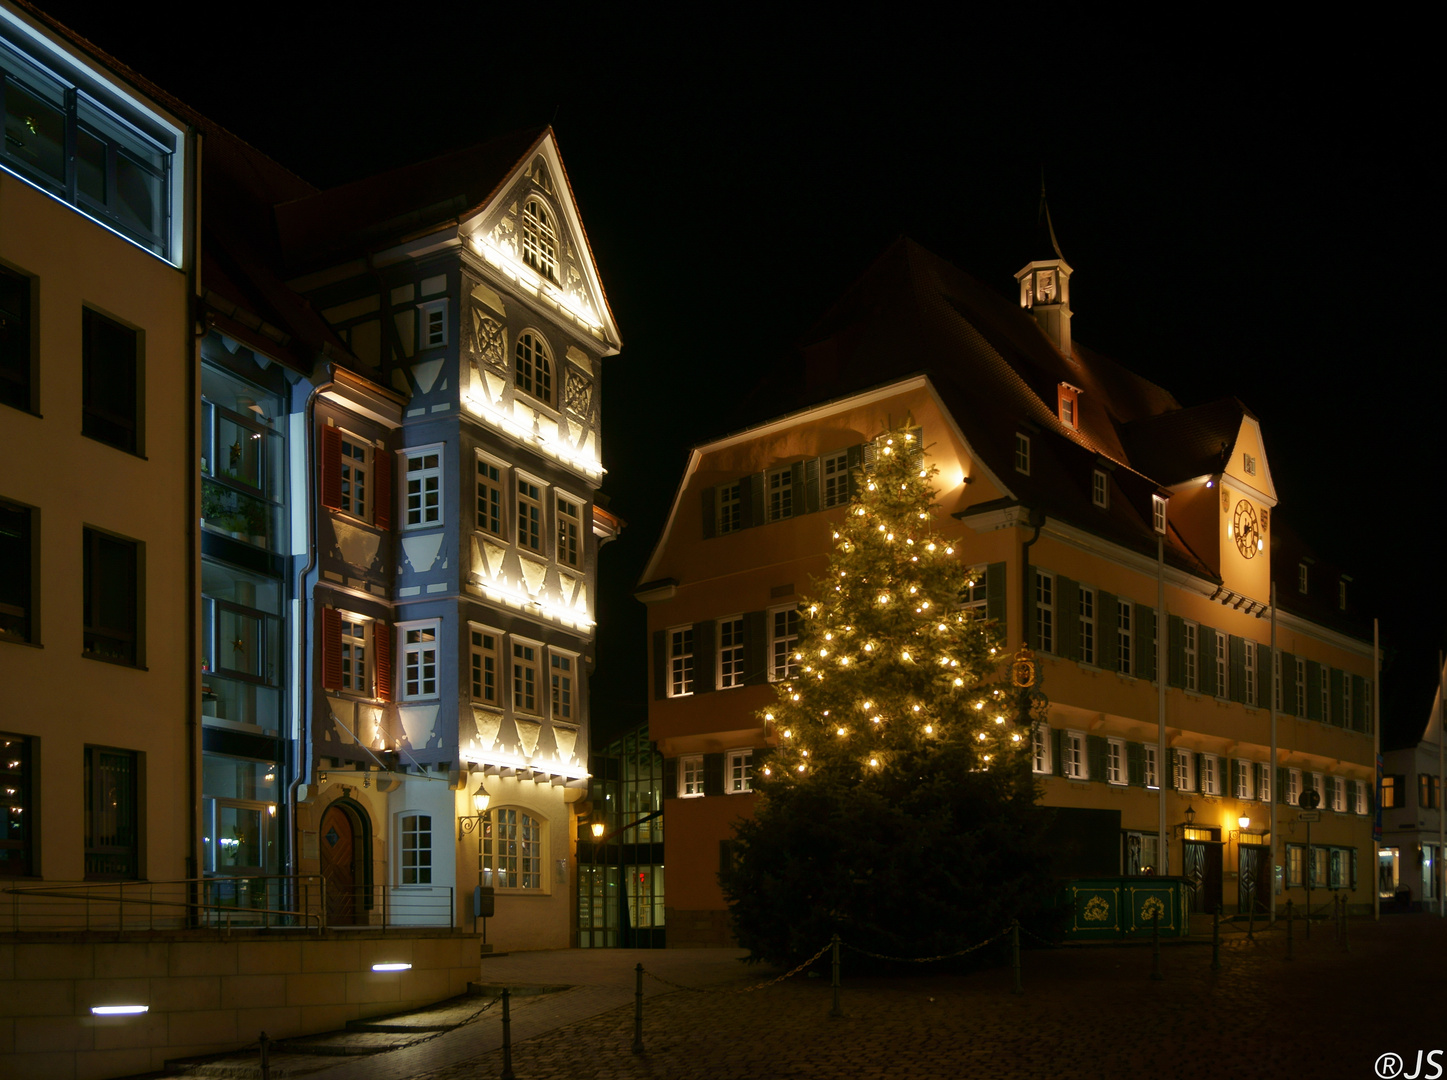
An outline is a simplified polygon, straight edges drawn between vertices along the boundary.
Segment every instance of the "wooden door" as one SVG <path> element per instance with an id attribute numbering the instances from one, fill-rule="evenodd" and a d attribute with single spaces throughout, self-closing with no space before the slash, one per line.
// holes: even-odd
<path id="1" fill-rule="evenodd" d="M 331 806 L 324 812 L 320 827 L 320 841 L 321 871 L 325 882 L 328 925 L 356 925 L 355 835 L 351 818 L 345 810 L 337 806 Z"/>
<path id="2" fill-rule="evenodd" d="M 1271 878 L 1270 845 L 1240 844 L 1238 859 L 1238 912 L 1246 915 L 1254 911 L 1258 915 L 1268 915 L 1270 891 L 1273 885 Z"/>
<path id="3" fill-rule="evenodd" d="M 1192 911 L 1208 914 L 1215 912 L 1222 899 L 1222 844 L 1218 842 L 1197 841 L 1187 840 L 1184 844 L 1184 875 L 1190 880 L 1192 887 Z"/>

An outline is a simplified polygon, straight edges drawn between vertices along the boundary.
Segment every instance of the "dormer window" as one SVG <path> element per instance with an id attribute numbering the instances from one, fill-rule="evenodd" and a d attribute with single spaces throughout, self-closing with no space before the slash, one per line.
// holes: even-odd
<path id="1" fill-rule="evenodd" d="M 1339 581 L 1338 597 L 1339 609 L 1343 612 L 1347 610 L 1347 587 L 1348 583 L 1351 579 L 1344 575 Z"/>
<path id="2" fill-rule="evenodd" d="M 550 281 L 557 281 L 556 236 L 550 212 L 540 200 L 533 198 L 526 202 L 523 215 L 523 257 L 526 264 Z"/>
<path id="3" fill-rule="evenodd" d="M 1061 423 L 1072 429 L 1077 429 L 1079 425 L 1078 413 L 1080 389 L 1066 382 L 1060 382 L 1058 388 L 1058 415 Z"/>
<path id="4" fill-rule="evenodd" d="M 1015 469 L 1023 475 L 1030 475 L 1030 437 L 1017 431 L 1015 450 Z"/>
<path id="5" fill-rule="evenodd" d="M 1156 533 L 1163 535 L 1166 531 L 1166 500 L 1158 495 L 1152 495 L 1152 510 L 1153 528 Z"/>
<path id="6" fill-rule="evenodd" d="M 1107 474 L 1103 470 L 1095 469 L 1092 475 L 1092 501 L 1095 506 L 1102 509 L 1108 509 L 1109 503 L 1109 491 Z"/>
<path id="7" fill-rule="evenodd" d="M 520 390 L 546 403 L 551 405 L 552 377 L 552 365 L 547 344 L 537 332 L 530 330 L 522 333 L 518 338 L 515 351 L 516 362 L 515 383 Z"/>
<path id="8" fill-rule="evenodd" d="M 1298 590 L 1300 594 L 1304 595 L 1308 593 L 1308 565 L 1304 562 L 1298 563 Z"/>

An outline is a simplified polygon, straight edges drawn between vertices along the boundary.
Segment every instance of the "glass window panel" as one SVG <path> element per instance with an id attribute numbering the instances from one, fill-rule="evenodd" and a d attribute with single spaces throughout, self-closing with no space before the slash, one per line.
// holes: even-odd
<path id="1" fill-rule="evenodd" d="M 30 88 L 24 87 L 7 78 L 5 84 L 5 118 L 4 149 L 7 156 L 57 184 L 65 184 L 65 157 L 64 148 L 66 123 L 62 97 L 58 89 L 48 88 L 55 100 L 45 100 Z"/>
<path id="2" fill-rule="evenodd" d="M 107 148 L 104 142 L 88 131 L 82 129 L 77 132 L 77 188 L 82 196 L 104 205 L 107 192 Z"/>

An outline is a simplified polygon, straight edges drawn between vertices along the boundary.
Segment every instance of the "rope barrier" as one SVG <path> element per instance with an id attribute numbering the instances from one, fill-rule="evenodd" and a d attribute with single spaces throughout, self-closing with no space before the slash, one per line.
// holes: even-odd
<path id="1" fill-rule="evenodd" d="M 772 979 L 745 988 L 725 989 L 704 988 L 684 985 L 665 978 L 645 968 L 644 971 L 653 979 L 665 985 L 678 989 L 701 993 L 736 994 L 750 993 L 780 983 L 798 973 L 819 959 L 830 947 L 830 943 L 826 943 L 821 949 L 789 971 Z"/>
<path id="2" fill-rule="evenodd" d="M 875 959 L 899 962 L 918 963 L 928 963 L 955 958 L 967 955 L 999 940 L 1009 934 L 1012 928 L 1008 926 L 1003 930 L 994 936 L 958 952 L 936 956 L 919 958 L 890 956 L 869 951 L 843 941 L 843 945 L 850 950 Z"/>

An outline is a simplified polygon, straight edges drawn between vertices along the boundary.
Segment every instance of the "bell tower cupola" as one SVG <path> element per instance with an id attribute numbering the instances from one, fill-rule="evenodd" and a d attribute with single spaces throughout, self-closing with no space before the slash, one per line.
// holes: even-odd
<path id="1" fill-rule="evenodd" d="M 1019 283 L 1020 306 L 1031 311 L 1042 330 L 1065 357 L 1072 355 L 1071 329 L 1071 311 L 1069 303 L 1069 279 L 1073 271 L 1061 252 L 1053 227 L 1042 181 L 1040 200 L 1032 261 L 1014 275 Z"/>

